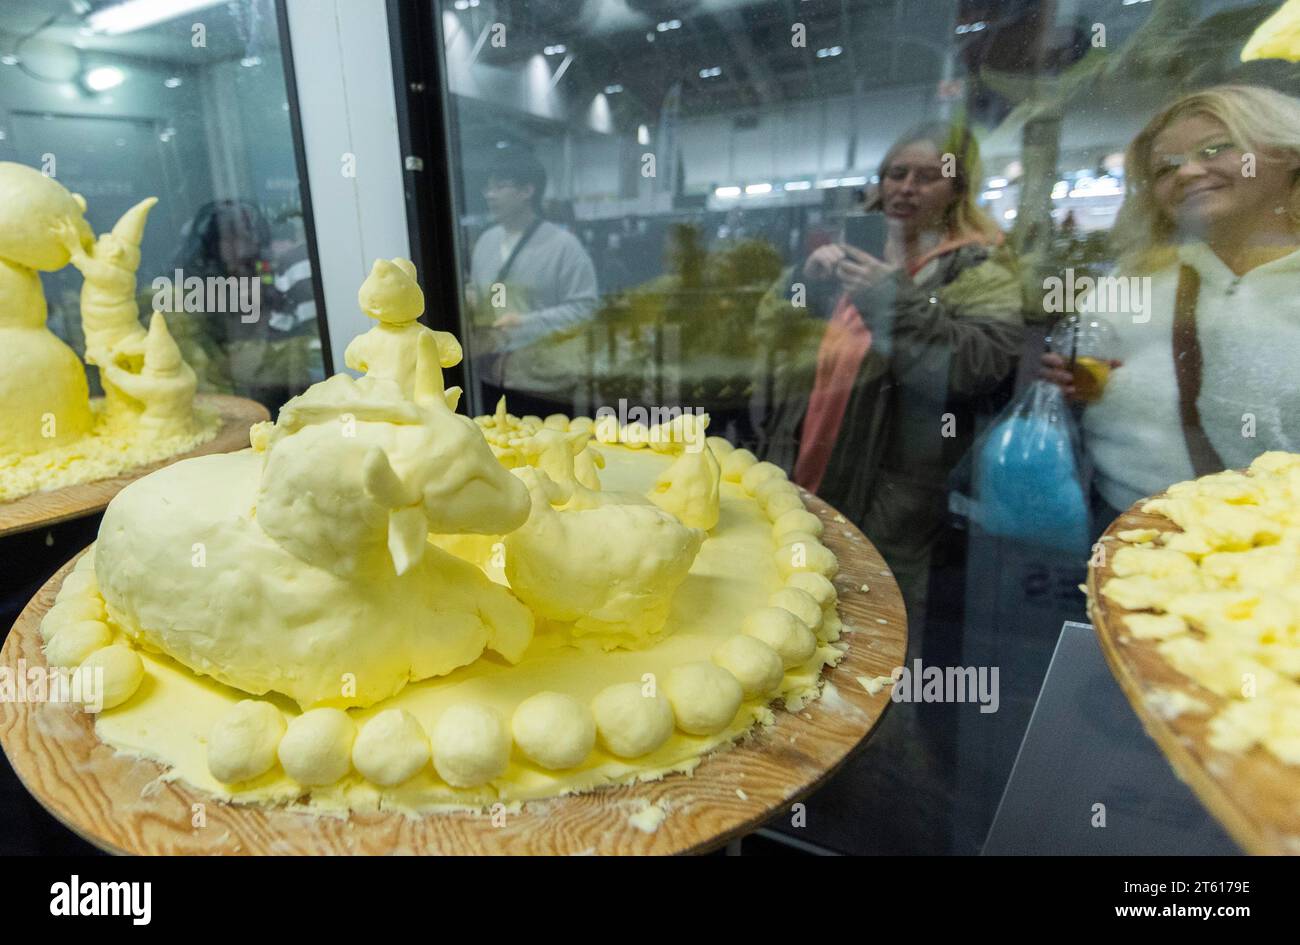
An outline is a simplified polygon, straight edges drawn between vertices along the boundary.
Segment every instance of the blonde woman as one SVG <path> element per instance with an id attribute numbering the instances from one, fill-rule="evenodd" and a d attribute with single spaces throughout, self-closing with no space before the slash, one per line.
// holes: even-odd
<path id="1" fill-rule="evenodd" d="M 880 190 L 867 209 L 883 211 L 888 229 L 882 258 L 847 244 L 830 244 L 812 252 L 796 277 L 811 284 L 830 283 L 831 312 L 820 344 L 811 395 L 797 406 L 802 416 L 793 479 L 824 497 L 859 524 L 883 554 L 902 586 L 914 628 L 922 626 L 931 552 L 945 522 L 947 476 L 971 444 L 977 401 L 1002 385 L 1013 373 L 1022 343 L 1022 297 L 1014 263 L 994 222 L 974 204 L 981 173 L 977 143 L 965 125 L 928 124 L 903 135 L 888 151 L 879 169 Z"/>
<path id="2" fill-rule="evenodd" d="M 1120 352 L 1101 396 L 1084 414 L 1085 445 L 1095 465 L 1094 529 L 1141 497 L 1162 491 L 1172 483 L 1226 468 L 1243 467 L 1262 451 L 1300 447 L 1300 258 L 1300 100 L 1263 88 L 1229 84 L 1184 96 L 1160 112 L 1131 143 L 1126 156 L 1127 193 L 1115 234 L 1123 248 L 1118 277 L 1149 280 L 1143 310 L 1109 316 L 1119 335 Z M 1044 355 L 1044 376 L 1074 392 L 1060 359 Z"/>

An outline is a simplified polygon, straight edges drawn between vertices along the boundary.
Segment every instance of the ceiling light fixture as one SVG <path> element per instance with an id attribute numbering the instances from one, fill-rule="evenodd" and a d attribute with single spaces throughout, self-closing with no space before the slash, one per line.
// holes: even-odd
<path id="1" fill-rule="evenodd" d="M 125 75 L 121 69 L 113 66 L 101 66 L 89 70 L 83 74 L 82 81 L 86 88 L 94 92 L 103 92 L 121 85 L 125 80 Z"/>
<path id="2" fill-rule="evenodd" d="M 203 9 L 221 4 L 226 0 L 124 0 L 122 2 L 98 9 L 90 13 L 86 20 L 87 25 L 97 33 L 116 35 L 137 31 Z"/>

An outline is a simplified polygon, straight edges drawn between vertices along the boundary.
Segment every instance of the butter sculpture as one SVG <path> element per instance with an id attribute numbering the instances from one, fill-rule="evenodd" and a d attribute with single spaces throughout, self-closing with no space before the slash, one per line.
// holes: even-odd
<path id="1" fill-rule="evenodd" d="M 427 543 L 429 531 L 509 533 L 527 518 L 530 498 L 523 484 L 498 464 L 472 420 L 454 413 L 443 385 L 436 333 L 416 325 L 414 363 L 399 361 L 397 348 L 371 347 L 371 372 L 359 379 L 337 374 L 284 405 L 276 422 L 255 428 L 251 451 L 185 460 L 129 486 L 108 506 L 97 547 L 97 575 L 109 616 L 143 644 L 166 653 L 191 669 L 253 694 L 280 692 L 303 705 L 366 706 L 397 693 L 407 682 L 444 674 L 473 661 L 488 647 L 510 660 L 519 660 L 534 631 L 530 611 L 475 567 Z M 377 268 L 371 279 L 386 279 L 387 273 Z"/>
<path id="2" fill-rule="evenodd" d="M 194 412 L 195 376 L 171 338 L 162 315 L 155 313 L 148 332 L 140 324 L 135 282 L 147 213 L 157 200 L 151 197 L 130 209 L 109 232 L 95 240 L 84 218 L 85 201 L 53 180 L 24 165 L 0 162 L 0 502 L 33 492 L 104 478 L 190 449 L 217 434 L 218 417 Z M 47 305 L 36 270 L 54 271 L 72 262 L 84 275 L 81 308 L 87 363 L 98 369 L 106 400 L 92 403 L 82 361 L 46 327 Z"/>
<path id="3" fill-rule="evenodd" d="M 725 481 L 716 454 L 733 452 L 722 439 L 702 449 L 668 445 L 646 430 L 643 443 L 595 443 L 596 422 L 589 418 L 511 416 L 502 401 L 494 414 L 473 419 L 455 414 L 459 390 L 444 390 L 442 370 L 456 365 L 461 349 L 417 322 L 424 303 L 411 265 L 405 260 L 378 260 L 358 295 L 363 310 L 378 322 L 344 356 L 361 377 L 339 375 L 315 385 L 253 431 L 253 448 L 237 454 L 184 460 L 127 487 L 106 511 L 98 541 L 67 578 L 41 628 L 47 662 L 107 668 L 110 703 L 95 730 L 111 746 L 173 766 L 175 776 L 213 794 L 248 803 L 304 800 L 317 810 L 386 808 L 413 812 L 532 799 L 691 770 L 706 753 L 774 720 L 768 702 L 780 697 L 793 712 L 820 693 L 819 670 L 840 660 L 831 553 L 819 542 L 820 519 L 776 527 L 787 505 L 771 467 Z M 676 421 L 685 443 L 704 447 L 705 416 Z"/>
<path id="4" fill-rule="evenodd" d="M 1126 609 L 1138 611 L 1124 618 L 1129 631 L 1135 638 L 1156 640 L 1159 653 L 1177 670 L 1227 701 L 1210 723 L 1210 744 L 1219 749 L 1245 752 L 1259 745 L 1284 763 L 1300 765 L 1300 541 L 1300 455 L 1269 451 L 1256 458 L 1246 474 L 1228 471 L 1171 486 L 1164 496 L 1145 502 L 1143 511 L 1165 516 L 1182 528 L 1159 535 L 1143 531 L 1127 535 L 1141 544 L 1126 544 L 1114 551 L 1111 577 L 1100 592 Z"/>
<path id="5" fill-rule="evenodd" d="M 73 351 L 46 328 L 47 305 L 37 270 L 55 271 L 69 264 L 69 254 L 62 240 L 55 237 L 56 228 L 66 224 L 83 243 L 93 239 L 84 218 L 85 201 L 50 178 L 22 165 L 0 161 L 0 469 L 8 455 L 31 454 L 70 443 L 88 434 L 92 426 L 88 387 L 82 364 Z"/>
<path id="6" fill-rule="evenodd" d="M 678 431 L 666 440 L 674 446 L 679 458 L 657 479 L 650 497 L 654 503 L 675 516 L 686 525 L 707 531 L 715 527 L 719 519 L 721 469 L 712 449 L 705 441 L 704 432 L 708 424 L 708 415 L 684 414 L 677 419 Z M 697 449 L 688 448 L 691 443 L 699 444 Z"/>

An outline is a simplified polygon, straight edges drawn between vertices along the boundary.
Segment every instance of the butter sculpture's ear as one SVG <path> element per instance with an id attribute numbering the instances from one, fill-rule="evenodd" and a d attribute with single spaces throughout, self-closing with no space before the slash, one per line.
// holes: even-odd
<path id="1" fill-rule="evenodd" d="M 363 464 L 363 482 L 367 493 L 382 505 L 390 509 L 400 509 L 414 505 L 419 499 L 419 495 L 407 487 L 396 474 L 383 450 L 378 447 L 373 447 L 367 451 Z"/>
<path id="2" fill-rule="evenodd" d="M 397 576 L 402 576 L 420 561 L 427 546 L 429 527 L 428 519 L 418 506 L 411 506 L 390 512 L 389 516 L 387 545 Z"/>
<path id="3" fill-rule="evenodd" d="M 451 411 L 455 412 L 458 406 L 460 398 L 463 392 L 461 387 L 457 386 L 453 386 L 445 391 L 444 398 L 448 407 Z"/>
<path id="4" fill-rule="evenodd" d="M 555 482 L 550 476 L 533 466 L 527 465 L 510 470 L 511 473 L 523 481 L 529 492 L 534 503 L 540 503 L 548 506 L 566 503 L 572 496 L 572 487 L 566 484 Z"/>

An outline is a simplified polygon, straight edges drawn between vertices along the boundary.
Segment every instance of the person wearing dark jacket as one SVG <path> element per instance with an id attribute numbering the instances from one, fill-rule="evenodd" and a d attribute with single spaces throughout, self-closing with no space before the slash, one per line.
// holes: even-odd
<path id="1" fill-rule="evenodd" d="M 913 630 L 923 626 L 931 553 L 945 525 L 948 476 L 974 439 L 974 419 L 984 401 L 1005 386 L 1014 373 L 1023 338 L 1023 302 L 1016 264 L 996 225 L 973 201 L 981 176 L 977 144 L 962 125 L 930 124 L 907 133 L 890 148 L 880 168 L 880 190 L 867 208 L 885 213 L 888 232 L 883 259 L 847 244 L 831 243 L 813 252 L 791 281 L 804 281 L 809 296 L 829 284 L 834 301 L 809 379 L 774 377 L 773 390 L 779 405 L 771 418 L 769 459 L 793 467 L 795 481 L 816 492 L 862 528 L 883 555 L 901 585 Z M 784 290 L 773 290 L 760 308 L 760 321 L 788 320 L 791 298 Z"/>

